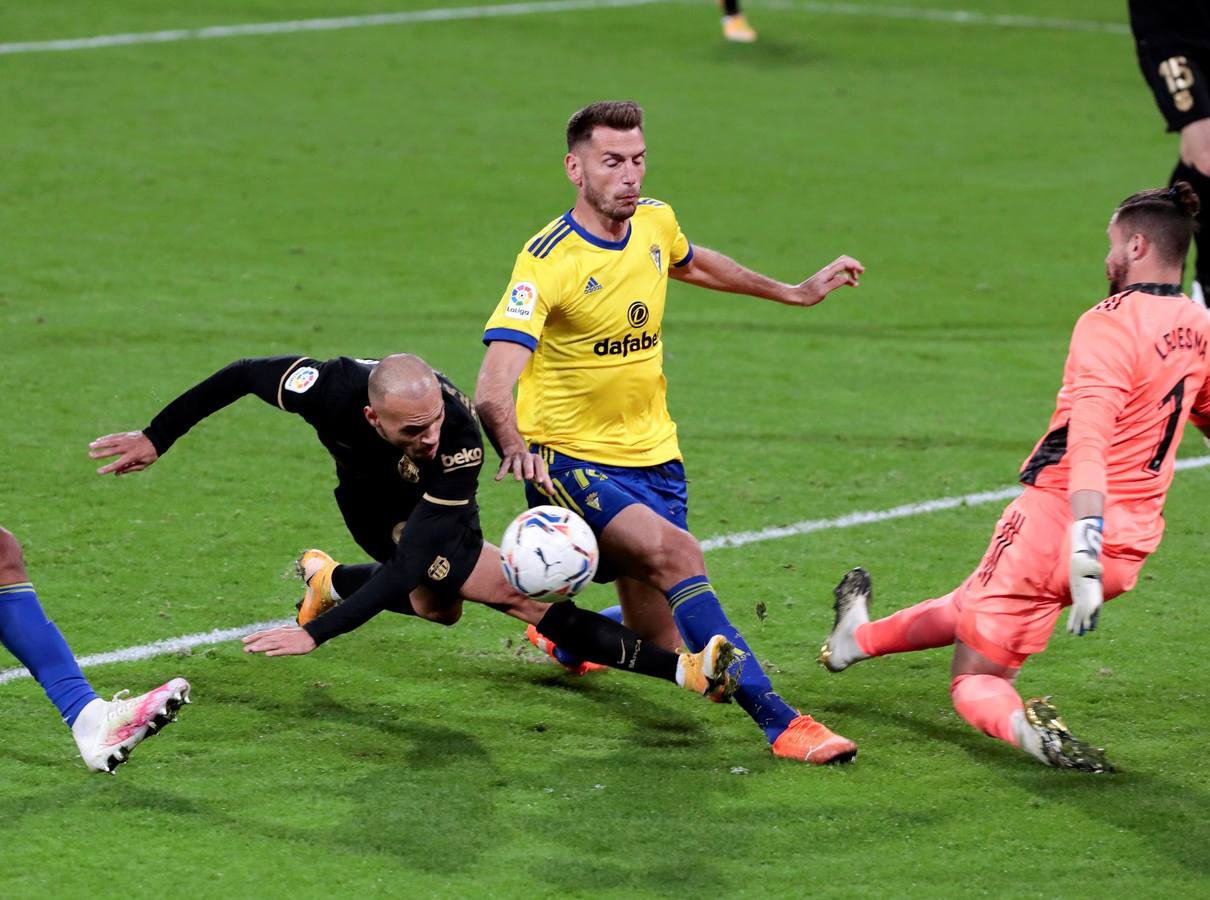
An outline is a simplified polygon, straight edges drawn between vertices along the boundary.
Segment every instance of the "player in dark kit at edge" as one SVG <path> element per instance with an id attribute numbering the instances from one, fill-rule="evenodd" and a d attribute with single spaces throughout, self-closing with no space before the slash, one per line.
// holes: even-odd
<path id="1" fill-rule="evenodd" d="M 584 648 L 576 651 L 592 662 L 668 680 L 715 700 L 729 699 L 734 687 L 726 673 L 735 649 L 721 636 L 699 654 L 675 654 L 644 641 L 619 623 L 565 601 L 546 603 L 516 593 L 503 577 L 498 549 L 482 540 L 475 492 L 484 454 L 479 426 L 468 397 L 417 356 L 398 354 L 379 361 L 340 357 L 326 361 L 296 356 L 244 359 L 231 364 L 171 401 L 144 430 L 103 436 L 90 444 L 90 457 L 100 459 L 118 455 L 118 459 L 98 469 L 98 474 L 126 474 L 146 469 L 197 423 L 248 393 L 307 420 L 337 465 L 336 499 L 352 536 L 379 563 L 341 566 L 320 551 L 307 551 L 326 560 L 311 576 L 306 599 L 314 601 L 305 621 L 245 637 L 245 650 L 274 656 L 302 654 L 388 610 L 453 625 L 460 617 L 463 599 L 484 603 L 529 623 L 559 632 L 552 640 Z"/>
<path id="2" fill-rule="evenodd" d="M 1210 121 L 1210 0 L 1129 0 L 1130 23 L 1135 39 L 1139 65 L 1170 131 L 1180 134 L 1179 158 L 1169 180 L 1170 187 L 1179 181 L 1189 182 L 1200 201 L 1195 238 L 1197 253 L 1191 297 L 1206 306 L 1210 289 Z"/>

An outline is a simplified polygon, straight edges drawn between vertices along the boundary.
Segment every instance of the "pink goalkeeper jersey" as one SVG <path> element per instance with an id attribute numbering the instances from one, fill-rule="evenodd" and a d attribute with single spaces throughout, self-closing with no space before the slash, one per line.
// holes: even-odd
<path id="1" fill-rule="evenodd" d="M 1080 317 L 1074 329 L 1055 410 L 1046 435 L 1039 442 L 1021 470 L 1021 482 L 1054 492 L 1097 491 L 1107 496 L 1105 545 L 1147 554 L 1157 547 L 1163 530 L 1162 510 L 1165 495 L 1173 477 L 1177 447 L 1190 414 L 1210 415 L 1210 313 L 1184 296 L 1177 285 L 1138 284 L 1105 299 Z"/>

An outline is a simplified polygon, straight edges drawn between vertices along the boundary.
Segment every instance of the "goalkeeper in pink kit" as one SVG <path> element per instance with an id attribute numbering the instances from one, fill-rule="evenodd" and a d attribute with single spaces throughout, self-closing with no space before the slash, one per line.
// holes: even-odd
<path id="1" fill-rule="evenodd" d="M 1023 702 L 1012 684 L 1026 659 L 1044 649 L 1063 608 L 1070 607 L 1066 631 L 1079 636 L 1095 629 L 1103 602 L 1132 589 L 1146 557 L 1159 546 L 1164 526 L 1162 506 L 1173 477 L 1176 452 L 1187 420 L 1210 434 L 1210 314 L 1181 293 L 1182 267 L 1195 227 L 1199 199 L 1186 182 L 1177 182 L 1171 189 L 1137 192 L 1118 206 L 1109 224 L 1110 251 L 1105 262 L 1112 295 L 1082 315 L 1075 326 L 1054 413 L 1046 435 L 1039 441 L 1019 473 L 1026 490 L 1005 509 L 980 565 L 955 591 L 869 622 L 870 578 L 864 569 L 851 570 L 835 589 L 836 622 L 821 651 L 820 662 L 833 673 L 870 657 L 954 644 L 951 691 L 954 707 L 969 724 L 1030 754 L 1046 764 L 1097 773 L 1114 771 L 1102 751 L 1073 736 L 1047 698 Z"/>

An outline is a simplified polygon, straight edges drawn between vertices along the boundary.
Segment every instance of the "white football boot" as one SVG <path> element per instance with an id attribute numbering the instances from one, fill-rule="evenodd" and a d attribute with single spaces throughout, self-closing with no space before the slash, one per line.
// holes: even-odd
<path id="1" fill-rule="evenodd" d="M 872 595 L 872 583 L 869 573 L 864 569 L 859 567 L 848 571 L 834 590 L 834 606 L 835 616 L 833 629 L 821 647 L 818 660 L 828 671 L 839 672 L 856 662 L 868 658 L 857 643 L 855 632 L 858 626 L 869 621 L 869 605 Z"/>
<path id="2" fill-rule="evenodd" d="M 85 706 L 72 726 L 72 733 L 84 762 L 93 771 L 114 774 L 116 767 L 126 761 L 134 747 L 176 719 L 181 706 L 189 703 L 190 685 L 185 679 L 178 677 L 140 696 L 126 699 L 127 691 L 120 691 L 111 702 L 97 698 Z"/>

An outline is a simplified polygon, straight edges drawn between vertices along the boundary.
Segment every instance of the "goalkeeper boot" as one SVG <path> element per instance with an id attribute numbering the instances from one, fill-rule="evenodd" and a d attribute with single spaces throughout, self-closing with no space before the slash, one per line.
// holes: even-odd
<path id="1" fill-rule="evenodd" d="M 339 603 L 340 599 L 334 592 L 332 586 L 332 576 L 339 564 L 322 550 L 308 549 L 295 562 L 296 574 L 304 581 L 305 589 L 303 597 L 297 605 L 297 622 L 301 627 Z"/>
<path id="2" fill-rule="evenodd" d="M 113 774 L 118 765 L 126 762 L 135 746 L 176 720 L 180 706 L 189 703 L 190 685 L 185 679 L 176 678 L 140 696 L 127 698 L 128 691 L 120 691 L 111 702 L 96 698 L 85 706 L 72 725 L 72 733 L 84 762 L 91 770 Z"/>
<path id="3" fill-rule="evenodd" d="M 725 39 L 730 42 L 745 43 L 754 43 L 757 39 L 758 35 L 742 13 L 732 15 L 724 15 L 722 19 L 722 32 Z"/>
<path id="4" fill-rule="evenodd" d="M 700 652 L 694 653 L 680 653 L 676 675 L 677 684 L 686 689 L 702 695 L 714 702 L 721 703 L 730 702 L 738 686 L 738 680 L 732 677 L 728 671 L 731 665 L 742 658 L 743 654 L 724 635 L 714 635 Z"/>
<path id="5" fill-rule="evenodd" d="M 851 762 L 856 756 L 859 749 L 856 743 L 833 732 L 828 728 L 808 715 L 799 714 L 770 746 L 775 756 L 821 765 Z"/>
<path id="6" fill-rule="evenodd" d="M 1113 773 L 1116 769 L 1106 758 L 1104 749 L 1095 747 L 1075 737 L 1063 722 L 1049 697 L 1033 698 L 1026 702 L 1023 712 L 1014 715 L 1013 727 L 1020 747 L 1047 765 L 1095 774 Z"/>
<path id="7" fill-rule="evenodd" d="M 848 571 L 834 590 L 834 606 L 835 616 L 833 629 L 821 647 L 818 660 L 830 672 L 839 672 L 856 662 L 868 658 L 858 645 L 855 634 L 857 627 L 869 621 L 869 603 L 872 597 L 872 583 L 869 573 L 864 569 L 859 567 Z"/>
<path id="8" fill-rule="evenodd" d="M 604 665 L 577 659 L 559 650 L 555 643 L 539 633 L 534 624 L 528 624 L 526 631 L 526 636 L 533 645 L 548 656 L 572 675 L 583 676 L 589 672 L 609 668 Z"/>

